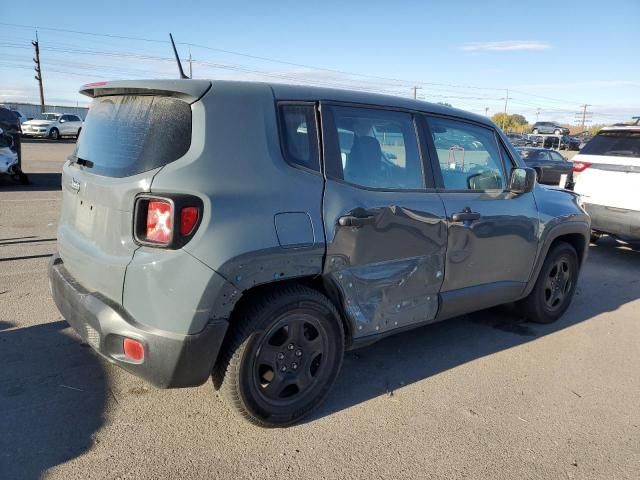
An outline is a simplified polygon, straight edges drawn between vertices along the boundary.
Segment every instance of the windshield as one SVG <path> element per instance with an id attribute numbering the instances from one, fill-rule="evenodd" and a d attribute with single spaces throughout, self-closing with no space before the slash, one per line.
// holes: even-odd
<path id="1" fill-rule="evenodd" d="M 191 108 L 189 104 L 176 98 L 157 96 L 107 96 L 94 99 L 91 105 L 82 130 L 82 134 L 72 158 L 85 160 L 91 167 L 91 173 L 114 177 L 130 176 L 163 166 L 183 156 L 188 150 L 191 144 L 192 129 Z"/>
<path id="2" fill-rule="evenodd" d="M 602 155 L 628 157 L 640 158 L 640 131 L 601 131 L 582 148 L 580 155 Z"/>
<path id="3" fill-rule="evenodd" d="M 38 120 L 45 120 L 54 121 L 61 116 L 61 114 L 51 113 L 41 113 L 35 118 Z"/>

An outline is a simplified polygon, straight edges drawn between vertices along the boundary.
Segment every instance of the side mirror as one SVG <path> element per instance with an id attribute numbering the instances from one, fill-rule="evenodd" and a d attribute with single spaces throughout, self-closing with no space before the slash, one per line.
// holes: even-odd
<path id="1" fill-rule="evenodd" d="M 534 169 L 530 168 L 522 168 L 518 167 L 512 169 L 509 180 L 508 191 L 517 194 L 522 194 L 531 192 L 534 187 L 536 179 L 536 173 Z"/>

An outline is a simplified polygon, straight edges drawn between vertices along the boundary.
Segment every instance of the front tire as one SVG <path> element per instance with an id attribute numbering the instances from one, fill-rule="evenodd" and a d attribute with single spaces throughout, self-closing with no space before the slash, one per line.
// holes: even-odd
<path id="1" fill-rule="evenodd" d="M 579 270 L 578 256 L 574 248 L 566 242 L 559 242 L 548 253 L 533 289 L 528 296 L 519 302 L 519 307 L 528 320 L 536 323 L 549 324 L 560 318 L 566 311 L 570 305 L 576 288 Z"/>
<path id="2" fill-rule="evenodd" d="M 226 404 L 250 422 L 263 427 L 283 427 L 297 422 L 312 412 L 327 396 L 340 370 L 344 351 L 344 330 L 338 313 L 329 299 L 316 290 L 300 285 L 290 285 L 285 287 L 275 288 L 255 299 L 235 316 L 236 324 L 224 349 L 220 365 L 214 370 L 213 380 Z"/>
<path id="3" fill-rule="evenodd" d="M 80 133 L 82 129 L 83 128 L 79 128 L 75 136 L 76 141 L 78 138 L 79 140 Z"/>
<path id="4" fill-rule="evenodd" d="M 52 128 L 50 132 L 49 133 L 49 138 L 56 141 L 60 139 L 60 134 L 57 128 Z"/>
<path id="5" fill-rule="evenodd" d="M 540 131 L 536 128 L 537 129 L 533 129 L 532 133 L 537 135 L 539 132 Z"/>
<path id="6" fill-rule="evenodd" d="M 561 133 L 561 131 L 559 130 L 555 130 L 554 133 L 556 135 L 560 135 Z"/>

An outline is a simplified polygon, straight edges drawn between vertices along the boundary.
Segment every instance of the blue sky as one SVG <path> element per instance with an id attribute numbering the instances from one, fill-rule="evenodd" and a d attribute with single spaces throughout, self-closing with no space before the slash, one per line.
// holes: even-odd
<path id="1" fill-rule="evenodd" d="M 509 92 L 508 112 L 524 114 L 529 121 L 535 121 L 538 108 L 540 120 L 555 120 L 573 123 L 580 104 L 589 103 L 594 122 L 611 123 L 640 114 L 640 68 L 637 33 L 640 11 L 640 0 L 622 0 L 608 5 L 600 1 L 562 2 L 531 8 L 529 2 L 486 2 L 451 0 L 446 2 L 412 1 L 355 1 L 203 2 L 131 1 L 118 8 L 118 1 L 99 7 L 93 3 L 69 1 L 34 6 L 25 2 L 16 3 L 0 20 L 0 102 L 38 101 L 37 83 L 33 78 L 30 41 L 34 35 L 32 26 L 38 26 L 47 102 L 67 105 L 86 104 L 86 98 L 76 93 L 81 84 L 102 79 L 172 77 L 176 75 L 166 34 L 173 31 L 182 57 L 193 56 L 195 78 L 230 78 L 324 85 L 411 96 L 413 84 L 419 86 L 418 95 L 426 100 L 448 102 L 459 108 L 492 114 L 503 110 L 507 88 Z M 120 39 L 100 35 L 132 37 L 151 40 Z M 90 35 L 50 29 L 70 30 L 95 34 Z"/>

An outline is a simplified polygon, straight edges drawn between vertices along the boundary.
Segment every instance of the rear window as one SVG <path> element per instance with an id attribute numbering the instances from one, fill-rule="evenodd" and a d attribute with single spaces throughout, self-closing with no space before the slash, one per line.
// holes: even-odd
<path id="1" fill-rule="evenodd" d="M 580 153 L 582 155 L 603 155 L 640 158 L 640 131 L 601 131 L 584 146 Z"/>
<path id="2" fill-rule="evenodd" d="M 94 99 L 90 106 L 74 156 L 86 161 L 91 173 L 113 177 L 121 177 L 130 176 L 160 167 L 178 159 L 188 151 L 191 141 L 192 122 L 190 105 L 178 99 L 160 96 L 107 96 Z"/>

